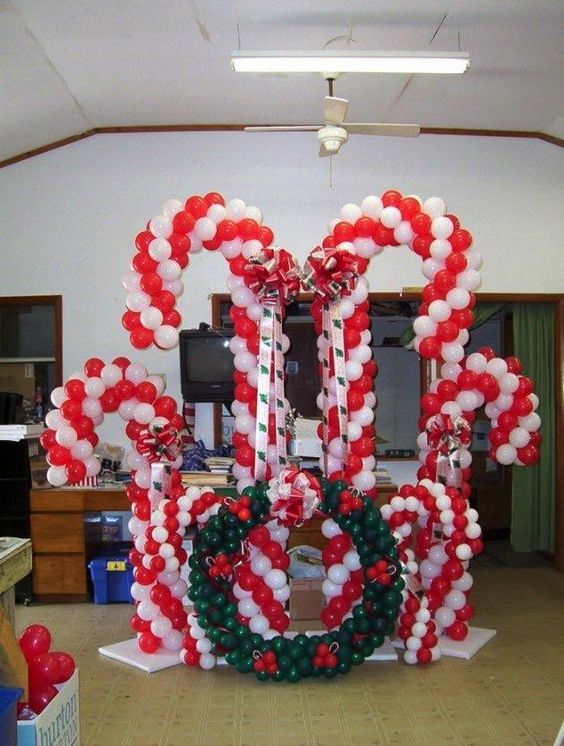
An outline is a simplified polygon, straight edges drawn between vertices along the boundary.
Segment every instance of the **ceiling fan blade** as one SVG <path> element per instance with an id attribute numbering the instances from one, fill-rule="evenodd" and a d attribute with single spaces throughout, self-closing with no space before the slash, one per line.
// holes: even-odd
<path id="1" fill-rule="evenodd" d="M 319 125 L 294 125 L 296 126 L 288 125 L 263 125 L 259 126 L 248 126 L 244 127 L 244 132 L 274 132 L 297 131 L 318 131 L 323 126 Z"/>
<path id="2" fill-rule="evenodd" d="M 350 134 L 359 134 L 404 137 L 417 137 L 420 133 L 420 126 L 411 124 L 362 123 L 346 123 L 343 125 Z"/>
<path id="3" fill-rule="evenodd" d="M 342 125 L 346 115 L 348 106 L 348 100 L 330 96 L 326 96 L 324 99 L 324 120 L 326 124 Z"/>

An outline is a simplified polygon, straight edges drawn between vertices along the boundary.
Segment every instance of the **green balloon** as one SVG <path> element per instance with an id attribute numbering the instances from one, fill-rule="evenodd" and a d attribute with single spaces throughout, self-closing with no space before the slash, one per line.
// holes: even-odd
<path id="1" fill-rule="evenodd" d="M 292 661 L 289 655 L 283 654 L 277 657 L 278 666 L 280 670 L 288 671 L 292 666 Z"/>
<path id="2" fill-rule="evenodd" d="M 350 661 L 340 661 L 337 665 L 336 670 L 337 670 L 339 674 L 345 674 L 349 673 L 351 669 L 351 665 Z"/>
<path id="3" fill-rule="evenodd" d="M 301 679 L 301 675 L 296 667 L 291 667 L 289 671 L 288 670 L 287 678 L 290 683 L 296 683 Z"/>
<path id="4" fill-rule="evenodd" d="M 237 669 L 239 673 L 249 673 L 253 671 L 253 658 L 243 658 L 237 665 Z"/>
<path id="5" fill-rule="evenodd" d="M 313 667 L 312 661 L 307 657 L 303 657 L 297 661 L 296 665 L 299 671 L 302 676 L 308 676 L 311 674 Z"/>
<path id="6" fill-rule="evenodd" d="M 324 676 L 329 679 L 334 678 L 337 676 L 337 672 L 336 668 L 330 668 L 326 667 L 322 669 L 322 671 Z"/>
<path id="7" fill-rule="evenodd" d="M 362 634 L 370 633 L 371 629 L 371 623 L 369 619 L 365 618 L 358 618 L 354 620 L 354 622 L 356 631 Z"/>
<path id="8" fill-rule="evenodd" d="M 364 662 L 364 658 L 363 656 L 360 652 L 354 651 L 352 654 L 351 659 L 351 663 L 354 665 L 359 665 Z"/>
<path id="9" fill-rule="evenodd" d="M 226 662 L 230 665 L 237 666 L 240 662 L 242 658 L 241 653 L 237 650 L 233 651 L 229 652 L 225 655 Z"/>
<path id="10" fill-rule="evenodd" d="M 286 675 L 284 671 L 278 669 L 272 676 L 273 681 L 278 682 L 280 682 L 284 680 Z"/>

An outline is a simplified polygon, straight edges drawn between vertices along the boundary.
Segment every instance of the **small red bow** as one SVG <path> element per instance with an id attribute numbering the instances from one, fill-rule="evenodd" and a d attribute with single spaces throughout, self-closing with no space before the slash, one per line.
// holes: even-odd
<path id="1" fill-rule="evenodd" d="M 145 456 L 150 463 L 154 463 L 160 461 L 167 461 L 172 462 L 180 455 L 183 444 L 183 437 L 171 424 L 165 425 L 156 425 L 150 426 L 142 430 L 140 434 L 137 446 L 138 452 Z"/>
<path id="2" fill-rule="evenodd" d="M 299 470 L 295 467 L 289 467 L 281 472 L 279 477 L 271 480 L 267 494 L 271 502 L 271 508 L 270 513 L 286 526 L 300 525 L 312 518 L 322 499 L 322 491 L 318 480 L 308 472 Z"/>
<path id="3" fill-rule="evenodd" d="M 442 414 L 438 414 L 429 419 L 426 426 L 427 440 L 430 447 L 438 450 L 443 453 L 449 453 L 453 447 L 457 449 L 461 443 L 466 445 L 470 443 L 472 439 L 472 430 L 467 420 L 460 416 L 453 419 L 448 415 Z"/>
<path id="4" fill-rule="evenodd" d="M 306 276 L 303 281 L 304 288 L 320 296 L 325 303 L 336 300 L 343 295 L 351 293 L 354 289 L 359 276 L 358 257 L 349 252 L 333 248 L 316 247 L 310 254 L 305 265 Z"/>
<path id="5" fill-rule="evenodd" d="M 265 248 L 258 255 L 251 257 L 245 268 L 246 272 L 245 283 L 258 297 L 264 303 L 287 305 L 294 299 L 299 292 L 300 286 L 300 270 L 292 255 L 284 249 Z"/>

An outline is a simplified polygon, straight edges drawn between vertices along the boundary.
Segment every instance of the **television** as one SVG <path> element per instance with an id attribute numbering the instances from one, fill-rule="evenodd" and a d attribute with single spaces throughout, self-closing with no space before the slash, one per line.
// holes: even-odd
<path id="1" fill-rule="evenodd" d="M 184 402 L 232 402 L 234 398 L 233 363 L 233 355 L 228 344 L 235 333 L 232 329 L 214 328 L 202 323 L 198 329 L 189 329 L 180 331 L 180 361 L 181 389 Z"/>

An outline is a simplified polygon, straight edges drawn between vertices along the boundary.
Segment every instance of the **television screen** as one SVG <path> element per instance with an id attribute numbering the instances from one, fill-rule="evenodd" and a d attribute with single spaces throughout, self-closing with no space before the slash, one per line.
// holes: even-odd
<path id="1" fill-rule="evenodd" d="M 233 400 L 234 390 L 233 371 L 234 373 L 233 355 L 229 346 L 230 340 L 234 333 L 232 329 L 215 329 L 202 325 L 200 329 L 181 330 L 180 335 L 180 353 L 181 387 L 184 400 L 190 402 L 229 402 Z"/>
<path id="2" fill-rule="evenodd" d="M 186 362 L 186 374 L 189 381 L 210 383 L 226 381 L 231 379 L 233 374 L 233 355 L 229 348 L 229 338 L 216 336 L 215 337 L 191 338 L 187 347 Z"/>

